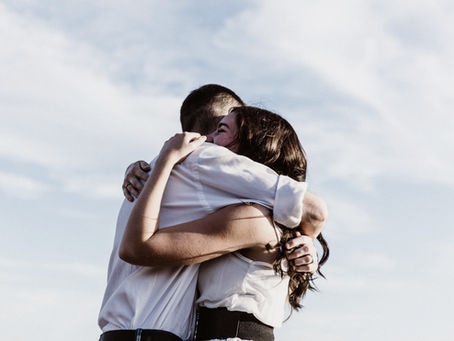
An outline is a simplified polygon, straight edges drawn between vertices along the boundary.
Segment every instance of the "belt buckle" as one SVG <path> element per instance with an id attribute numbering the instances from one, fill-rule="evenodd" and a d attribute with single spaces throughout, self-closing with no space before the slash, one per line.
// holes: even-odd
<path id="1" fill-rule="evenodd" d="M 139 327 L 136 331 L 136 336 L 135 341 L 141 341 L 142 329 L 140 328 Z"/>

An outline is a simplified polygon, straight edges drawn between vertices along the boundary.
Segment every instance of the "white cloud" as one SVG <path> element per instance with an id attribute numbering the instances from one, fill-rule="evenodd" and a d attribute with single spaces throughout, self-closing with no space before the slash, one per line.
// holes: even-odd
<path id="1" fill-rule="evenodd" d="M 374 295 L 393 295 L 398 290 L 402 290 L 407 287 L 411 286 L 412 280 L 400 278 L 394 275 L 396 271 L 395 262 L 387 257 L 379 255 L 368 255 L 364 254 L 365 258 L 351 259 L 348 258 L 341 263 L 339 259 L 333 261 L 332 259 L 328 262 L 335 262 L 332 264 L 327 264 L 325 269 L 322 270 L 327 277 L 327 280 L 321 279 L 317 280 L 317 286 L 324 295 L 330 295 L 335 297 L 341 294 L 350 296 L 354 293 L 361 295 L 373 294 Z"/>
<path id="2" fill-rule="evenodd" d="M 25 199 L 35 198 L 42 194 L 50 189 L 50 186 L 40 181 L 24 176 L 16 174 L 4 172 L 0 172 L 0 191 L 3 191 L 5 194 Z"/>
<path id="3" fill-rule="evenodd" d="M 323 195 L 328 205 L 329 215 L 325 229 L 327 237 L 339 239 L 347 239 L 353 235 L 363 235 L 377 230 L 377 227 L 370 214 L 361 207 L 358 202 L 353 201 L 333 195 L 329 195 L 329 192 Z"/>
<path id="4" fill-rule="evenodd" d="M 93 197 L 119 199 L 122 195 L 121 185 L 122 179 L 120 176 L 116 177 L 107 176 L 103 174 L 91 174 L 89 173 L 84 175 L 78 174 L 73 174 L 69 176 L 62 175 L 61 178 L 64 191 L 71 193 L 75 193 Z"/>
<path id="5" fill-rule="evenodd" d="M 64 330 L 73 330 L 77 329 L 77 333 L 70 334 L 69 338 L 96 338 L 100 332 L 96 324 L 96 317 L 101 301 L 105 278 L 106 269 L 89 264 L 77 262 L 45 261 L 40 261 L 33 259 L 19 259 L 2 257 L 0 261 L 0 298 L 2 302 L 0 310 L 0 325 L 2 329 L 2 336 L 9 340 L 24 340 L 23 335 L 17 332 L 24 320 L 29 321 L 28 327 L 41 339 L 58 340 Z M 76 320 L 67 316 L 77 316 Z"/>
<path id="6" fill-rule="evenodd" d="M 161 145 L 163 139 L 179 129 L 178 114 L 181 98 L 161 93 L 159 88 L 145 88 L 138 92 L 123 83 L 116 82 L 109 77 L 112 62 L 108 56 L 86 43 L 75 41 L 33 17 L 23 17 L 8 10 L 0 4 L 0 42 L 3 46 L 0 52 L 0 62 L 8 67 L 1 68 L 0 87 L 0 110 L 2 117 L 0 144 L 0 157 L 5 160 L 35 165 L 46 169 L 57 183 L 73 191 L 80 181 L 79 172 L 95 172 L 94 169 L 102 169 L 102 175 L 112 178 L 112 174 L 118 174 L 117 166 L 126 167 L 127 162 L 139 158 L 151 159 Z M 101 183 L 87 188 L 95 196 L 112 196 L 113 186 Z M 73 183 L 69 187 L 62 183 Z"/>
<path id="7" fill-rule="evenodd" d="M 433 238 L 429 233 L 428 239 L 425 243 L 421 245 L 420 251 L 421 255 L 417 259 L 418 268 L 422 271 L 430 273 L 432 278 L 434 279 L 433 286 L 439 288 L 443 288 L 454 283 L 454 269 L 452 265 L 452 259 L 454 259 L 454 234 L 452 231 L 448 231 L 447 235 L 442 238 L 442 241 L 440 237 Z M 449 295 L 454 296 L 451 290 L 446 290 L 446 294 Z"/>
<path id="8" fill-rule="evenodd" d="M 353 125 L 346 127 L 332 126 L 326 118 L 326 106 L 315 109 L 316 116 L 325 118 L 316 128 L 320 136 L 309 135 L 328 150 L 321 157 L 326 164 L 332 164 L 331 171 L 334 177 L 353 177 L 361 179 L 360 185 L 364 186 L 378 175 L 397 177 L 403 176 L 413 180 L 435 181 L 452 185 L 454 145 L 450 128 L 454 123 L 450 110 L 453 103 L 451 92 L 453 75 L 454 49 L 450 43 L 454 38 L 454 28 L 446 23 L 452 22 L 448 3 L 437 1 L 432 2 L 418 1 L 410 6 L 405 2 L 398 5 L 390 1 L 377 3 L 352 0 L 347 2 L 324 1 L 320 2 L 303 2 L 291 1 L 285 6 L 272 1 L 256 2 L 256 8 L 246 11 L 229 20 L 223 31 L 219 32 L 217 40 L 220 47 L 227 49 L 237 49 L 252 59 L 260 60 L 288 73 L 309 70 L 337 93 L 337 97 L 326 97 L 334 123 L 343 122 L 345 113 Z M 310 92 L 306 97 L 319 96 L 317 89 L 292 87 L 296 84 L 291 79 L 279 85 L 287 92 L 296 93 Z M 349 109 L 338 98 L 348 99 Z M 297 117 L 299 108 L 294 108 L 293 117 Z M 333 163 L 332 155 L 338 155 Z"/>
<path id="9" fill-rule="evenodd" d="M 383 272 L 392 271 L 397 267 L 397 261 L 393 258 L 388 255 L 384 254 L 369 252 L 354 252 L 349 255 L 349 263 L 353 265 L 357 268 L 367 269 L 371 271 L 385 271 Z"/>
<path id="10" fill-rule="evenodd" d="M 10 278 L 16 273 L 25 271 L 30 274 L 35 274 L 44 271 L 49 272 L 53 272 L 57 271 L 61 277 L 69 276 L 88 277 L 99 279 L 99 278 L 104 276 L 106 272 L 105 268 L 86 263 L 74 262 L 44 261 L 39 261 L 31 259 L 22 259 L 0 258 L 0 268 L 2 269 L 1 273 L 4 274 L 8 273 Z"/>

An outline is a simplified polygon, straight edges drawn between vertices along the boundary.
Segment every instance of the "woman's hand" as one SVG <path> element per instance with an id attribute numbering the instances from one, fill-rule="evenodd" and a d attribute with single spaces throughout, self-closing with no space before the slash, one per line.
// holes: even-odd
<path id="1" fill-rule="evenodd" d="M 173 162 L 171 166 L 181 161 L 205 141 L 206 137 L 196 133 L 179 133 L 167 140 L 162 149 L 160 155 L 163 159 L 169 158 L 171 159 L 165 161 Z M 131 164 L 126 171 L 122 187 L 125 198 L 131 202 L 138 197 L 144 186 L 143 183 L 145 183 L 149 177 L 148 172 L 150 171 L 150 167 L 148 163 L 144 161 L 138 161 Z"/>
<path id="2" fill-rule="evenodd" d="M 172 166 L 182 161 L 193 151 L 199 147 L 202 143 L 206 141 L 206 136 L 202 136 L 198 133 L 190 132 L 186 132 L 182 133 L 178 133 L 164 143 L 159 155 L 158 160 L 162 162 L 169 162 Z"/>
<path id="3" fill-rule="evenodd" d="M 182 160 L 189 154 L 201 145 L 207 138 L 197 133 L 186 132 L 177 134 L 173 137 L 166 141 L 153 167 L 153 169 L 129 217 L 120 247 L 119 254 L 123 260 L 134 263 L 150 254 L 150 243 L 151 239 L 158 229 L 159 216 L 162 199 L 166 185 L 174 165 Z"/>

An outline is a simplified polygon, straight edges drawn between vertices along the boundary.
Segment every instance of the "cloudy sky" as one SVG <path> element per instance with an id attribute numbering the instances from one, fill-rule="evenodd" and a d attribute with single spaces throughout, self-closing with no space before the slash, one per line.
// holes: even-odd
<path id="1" fill-rule="evenodd" d="M 303 311 L 294 314 L 277 333 L 277 340 L 443 340 L 452 339 L 454 233 L 452 229 L 454 193 L 454 117 L 452 113 L 454 83 L 454 4 L 449 0 L 413 1 L 366 0 L 326 1 L 165 1 L 0 0 L 0 233 L 0 331 L 4 340 L 28 340 L 24 327 L 40 340 L 96 340 L 99 333 L 96 321 L 104 289 L 107 263 L 112 243 L 117 211 L 122 201 L 121 180 L 127 164 L 138 159 L 151 160 L 165 139 L 178 130 L 178 108 L 189 91 L 205 83 L 219 83 L 234 89 L 246 102 L 276 111 L 288 119 L 296 129 L 309 156 L 309 189 L 327 200 L 331 216 L 325 230 L 333 254 L 325 269 L 327 280 L 318 280 L 319 292 L 308 294 Z"/>

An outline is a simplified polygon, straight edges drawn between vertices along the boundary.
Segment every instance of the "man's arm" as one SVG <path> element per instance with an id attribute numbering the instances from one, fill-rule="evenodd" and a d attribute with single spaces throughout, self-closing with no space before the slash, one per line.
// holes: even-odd
<path id="1" fill-rule="evenodd" d="M 314 239 L 320 234 L 324 227 L 328 214 L 327 207 L 325 201 L 321 198 L 307 191 L 303 200 L 303 214 L 301 222 L 299 226 L 303 234 L 304 234 Z"/>
<path id="2" fill-rule="evenodd" d="M 323 229 L 328 215 L 327 206 L 323 199 L 309 192 L 306 192 L 303 202 L 304 206 L 302 219 L 299 227 L 301 233 L 298 232 L 298 236 L 288 241 L 285 246 L 289 253 L 287 255 L 287 259 L 294 262 L 297 271 L 302 272 L 313 272 L 308 269 L 312 269 L 313 267 L 309 267 L 308 264 L 315 264 L 318 268 L 318 258 L 316 253 L 308 255 L 308 242 L 316 239 Z"/>
<path id="3" fill-rule="evenodd" d="M 273 216 L 274 220 L 288 227 L 294 227 L 298 225 L 303 234 L 315 239 L 322 230 L 327 218 L 327 210 L 325 202 L 319 197 L 305 191 L 306 185 L 284 176 L 278 176 L 275 196 L 269 198 L 270 191 L 263 191 L 263 201 L 254 201 L 273 209 Z M 273 177 L 278 175 L 272 170 L 245 157 L 237 155 L 227 151 L 218 159 L 219 152 L 216 148 L 206 149 L 206 153 L 201 153 L 199 158 L 202 165 L 202 174 L 206 175 L 203 186 L 219 186 L 235 195 L 242 195 L 246 198 L 261 198 L 260 193 L 254 190 L 253 182 L 257 181 L 257 190 L 260 191 L 268 185 L 268 180 L 272 181 Z M 235 180 L 230 188 L 225 188 L 225 183 L 217 185 L 210 178 L 211 165 L 214 165 L 215 173 L 222 174 L 226 173 Z M 319 264 L 315 256 L 308 258 L 304 247 L 295 249 L 295 254 L 291 255 L 290 259 L 303 258 L 295 261 L 295 265 L 305 265 L 309 261 Z M 300 243 L 303 247 L 308 239 L 303 237 L 294 240 L 292 248 L 297 247 Z M 291 202 L 300 197 L 302 205 L 297 205 L 301 202 Z M 301 192 L 301 185 L 305 187 Z M 203 173 L 204 167 L 208 170 Z M 306 268 L 299 269 L 304 272 Z"/>
<path id="4" fill-rule="evenodd" d="M 303 182 L 296 181 L 287 176 L 278 174 L 268 167 L 241 155 L 236 154 L 225 148 L 212 144 L 206 144 L 191 154 L 181 166 L 193 173 L 200 189 L 198 193 L 202 201 L 213 211 L 220 207 L 239 202 L 251 202 L 259 204 L 273 210 L 273 220 L 290 228 L 297 227 L 300 223 L 303 211 L 303 200 L 307 185 Z"/>
<path id="5" fill-rule="evenodd" d="M 246 157 L 234 153 L 223 147 L 210 144 L 195 152 L 197 156 L 190 155 L 185 163 L 190 171 L 197 174 L 200 185 L 204 188 L 200 194 L 205 197 L 206 204 L 211 207 L 213 211 L 218 208 L 217 203 L 219 197 L 226 198 L 226 202 L 235 203 L 239 200 L 255 202 L 268 208 L 272 209 L 275 221 L 289 227 L 296 227 L 300 223 L 303 210 L 303 199 L 306 188 L 306 183 L 296 181 L 286 176 L 281 176 L 269 168 Z M 139 194 L 142 189 L 141 179 L 146 178 L 138 162 L 127 171 L 123 186 L 126 198 L 131 198 L 130 193 Z M 217 194 L 210 196 L 213 192 Z"/>

